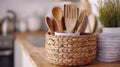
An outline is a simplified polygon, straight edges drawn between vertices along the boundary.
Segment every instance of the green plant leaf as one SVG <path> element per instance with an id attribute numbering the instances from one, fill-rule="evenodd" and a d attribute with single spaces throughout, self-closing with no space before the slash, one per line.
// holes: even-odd
<path id="1" fill-rule="evenodd" d="M 99 8 L 98 6 L 99 10 L 98 9 L 99 13 L 99 19 L 105 28 L 106 27 L 120 27 L 120 0 L 111 0 L 105 1 L 107 0 L 102 1 L 104 0 L 99 0 L 98 2 L 99 4 Z"/>

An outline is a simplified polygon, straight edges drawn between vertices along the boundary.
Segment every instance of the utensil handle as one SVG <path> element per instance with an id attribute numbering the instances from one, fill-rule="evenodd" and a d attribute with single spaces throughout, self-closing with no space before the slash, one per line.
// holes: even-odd
<path id="1" fill-rule="evenodd" d="M 63 33 L 63 29 L 62 22 L 61 20 L 57 21 L 60 22 L 56 25 L 58 26 L 58 31 L 61 33 Z"/>
<path id="2" fill-rule="evenodd" d="M 102 28 L 98 28 L 96 32 L 93 34 L 97 36 L 101 33 L 102 33 Z"/>

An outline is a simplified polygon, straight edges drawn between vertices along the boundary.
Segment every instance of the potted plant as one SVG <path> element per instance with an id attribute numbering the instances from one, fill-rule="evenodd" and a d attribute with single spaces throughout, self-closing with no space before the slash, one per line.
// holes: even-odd
<path id="1" fill-rule="evenodd" d="M 120 0 L 99 0 L 99 6 L 98 10 L 99 14 L 99 19 L 103 26 L 103 32 L 99 35 L 98 40 L 98 47 L 97 60 L 101 61 L 108 62 L 120 61 Z"/>

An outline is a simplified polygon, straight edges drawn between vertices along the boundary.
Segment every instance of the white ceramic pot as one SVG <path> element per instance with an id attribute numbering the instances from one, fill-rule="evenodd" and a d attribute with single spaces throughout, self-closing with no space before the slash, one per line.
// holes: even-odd
<path id="1" fill-rule="evenodd" d="M 98 61 L 109 62 L 114 62 L 119 60 L 117 59 L 112 59 L 115 58 L 119 58 L 120 60 L 120 28 L 103 28 L 103 32 L 98 36 L 98 46 L 97 55 L 97 59 Z M 109 54 L 109 57 L 105 56 Z M 115 54 L 115 56 L 112 55 Z M 110 59 L 107 59 L 108 58 Z"/>
<path id="2" fill-rule="evenodd" d="M 30 16 L 27 20 L 28 24 L 28 30 L 31 31 L 36 31 L 40 30 L 42 25 L 41 18 L 39 16 L 33 15 L 34 16 Z"/>

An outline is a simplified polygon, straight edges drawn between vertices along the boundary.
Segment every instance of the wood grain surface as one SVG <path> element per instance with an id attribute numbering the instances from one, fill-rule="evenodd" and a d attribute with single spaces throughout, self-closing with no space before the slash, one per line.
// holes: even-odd
<path id="1" fill-rule="evenodd" d="M 67 66 L 60 66 L 54 65 L 48 62 L 45 55 L 45 48 L 43 47 L 35 47 L 23 37 L 25 37 L 25 35 L 43 35 L 43 37 L 45 32 L 40 32 L 42 33 L 38 32 L 40 33 L 35 33 L 34 34 L 32 33 L 33 34 L 29 33 L 25 34 L 27 33 L 22 34 L 20 33 L 16 33 L 16 39 L 22 43 L 20 46 L 21 46 L 21 48 L 26 54 L 30 60 L 34 67 L 69 67 Z M 74 67 L 120 67 L 120 62 L 109 63 L 99 62 L 97 62 L 97 61 L 93 63 L 88 65 L 82 66 L 71 66 Z"/>

